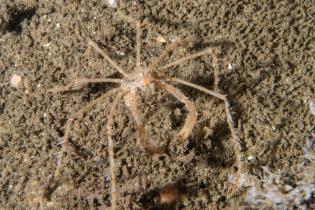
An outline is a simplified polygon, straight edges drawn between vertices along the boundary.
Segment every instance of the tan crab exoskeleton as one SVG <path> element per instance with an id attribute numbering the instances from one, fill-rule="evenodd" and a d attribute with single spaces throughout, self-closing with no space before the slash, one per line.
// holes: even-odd
<path id="1" fill-rule="evenodd" d="M 69 135 L 73 121 L 80 118 L 94 106 L 102 101 L 106 98 L 116 95 L 111 107 L 107 125 L 108 145 L 108 150 L 110 162 L 111 180 L 111 209 L 117 210 L 117 203 L 119 196 L 118 190 L 116 185 L 115 162 L 112 135 L 112 129 L 115 115 L 117 111 L 117 106 L 122 100 L 128 108 L 137 130 L 137 142 L 142 149 L 152 154 L 165 152 L 165 148 L 160 148 L 153 145 L 146 134 L 145 126 L 141 119 L 142 118 L 137 106 L 137 99 L 139 96 L 139 91 L 152 91 L 154 87 L 162 89 L 168 92 L 180 101 L 185 104 L 188 113 L 183 126 L 176 137 L 173 141 L 184 141 L 191 133 L 197 121 L 197 110 L 195 104 L 191 101 L 177 88 L 169 84 L 169 82 L 177 83 L 188 86 L 201 91 L 224 101 L 227 122 L 230 129 L 238 167 L 237 178 L 237 184 L 239 181 L 242 169 L 241 154 L 241 148 L 233 124 L 232 118 L 230 113 L 228 100 L 225 95 L 207 89 L 198 85 L 177 78 L 164 76 L 160 73 L 166 69 L 181 64 L 181 63 L 207 54 L 211 56 L 215 73 L 217 75 L 218 67 L 217 62 L 216 49 L 212 48 L 207 48 L 199 52 L 184 57 L 177 60 L 161 66 L 160 64 L 163 59 L 183 41 L 180 39 L 176 39 L 170 44 L 166 48 L 155 61 L 146 67 L 141 66 L 141 56 L 140 52 L 141 46 L 141 22 L 130 17 L 120 14 L 121 17 L 136 26 L 136 66 L 135 71 L 131 74 L 127 73 L 113 60 L 91 39 L 87 38 L 88 45 L 92 47 L 104 57 L 111 65 L 115 69 L 123 75 L 122 79 L 107 78 L 101 79 L 90 79 L 86 78 L 73 80 L 68 85 L 55 87 L 49 91 L 54 92 L 63 92 L 80 89 L 91 83 L 117 83 L 121 85 L 117 88 L 113 89 L 94 100 L 90 102 L 80 110 L 71 115 L 67 121 L 65 127 L 64 142 L 61 149 L 60 158 L 55 173 L 55 178 L 59 177 L 66 148 L 69 144 Z"/>

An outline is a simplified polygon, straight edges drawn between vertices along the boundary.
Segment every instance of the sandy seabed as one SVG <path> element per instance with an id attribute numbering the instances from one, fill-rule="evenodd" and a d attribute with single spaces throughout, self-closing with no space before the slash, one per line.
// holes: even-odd
<path id="1" fill-rule="evenodd" d="M 110 207 L 110 176 L 107 143 L 106 124 L 113 98 L 106 99 L 73 124 L 67 153 L 61 167 L 61 176 L 57 179 L 54 175 L 62 146 L 65 124 L 70 115 L 92 100 L 115 87 L 115 85 L 91 85 L 85 89 L 63 93 L 49 93 L 49 89 L 77 78 L 119 78 L 120 76 L 100 55 L 87 45 L 86 37 L 90 37 L 102 47 L 126 72 L 132 72 L 135 66 L 136 46 L 135 26 L 117 17 L 117 11 L 148 23 L 143 29 L 142 42 L 142 64 L 146 65 L 153 61 L 171 41 L 178 37 L 186 40 L 164 62 L 169 62 L 211 46 L 220 51 L 219 91 L 227 95 L 242 150 L 242 163 L 244 167 L 243 188 L 236 189 L 233 182 L 237 168 L 230 130 L 226 122 L 224 104 L 218 99 L 184 86 L 176 85 L 189 98 L 194 102 L 198 110 L 198 121 L 192 133 L 176 154 L 167 153 L 157 157 L 144 152 L 136 143 L 136 131 L 124 103 L 119 105 L 114 128 L 115 155 L 117 164 L 117 182 L 120 194 L 119 209 L 255 209 L 314 208 L 314 177 L 315 171 L 313 149 L 315 117 L 309 109 L 309 101 L 315 98 L 314 45 L 314 25 L 315 7 L 313 1 L 231 1 L 177 1 L 173 0 L 129 1 L 118 1 L 117 7 L 111 7 L 104 1 L 74 0 L 70 1 L 0 0 L 0 189 L 0 209 L 105 209 Z M 158 90 L 149 95 L 143 94 L 139 102 L 149 134 L 157 145 L 166 145 L 174 138 L 184 122 L 187 112 L 184 105 L 165 92 Z M 166 70 L 165 75 L 178 77 L 210 89 L 214 88 L 214 73 L 210 56 L 203 56 Z M 161 196 L 161 188 L 172 183 L 177 196 L 176 202 L 166 205 Z"/>

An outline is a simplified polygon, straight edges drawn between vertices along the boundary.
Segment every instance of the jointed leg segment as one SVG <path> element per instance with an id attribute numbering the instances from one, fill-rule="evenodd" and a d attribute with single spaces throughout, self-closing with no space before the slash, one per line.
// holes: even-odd
<path id="1" fill-rule="evenodd" d="M 151 70 L 155 70 L 163 59 L 180 44 L 182 41 L 181 39 L 177 38 L 173 43 L 169 44 L 155 61 L 149 65 L 148 69 Z"/>
<path id="2" fill-rule="evenodd" d="M 218 85 L 219 81 L 218 68 L 217 49 L 211 47 L 206 49 L 191 55 L 186 56 L 177 60 L 167 64 L 157 68 L 159 69 L 157 70 L 164 70 L 174 66 L 179 65 L 184 62 L 207 54 L 210 54 L 212 58 L 212 65 L 214 68 L 214 90 L 217 91 L 218 91 Z M 165 51 L 168 53 L 166 49 Z"/>
<path id="3" fill-rule="evenodd" d="M 92 46 L 95 50 L 101 54 L 113 67 L 125 77 L 128 78 L 128 74 L 113 60 L 107 55 L 107 53 L 98 46 L 96 42 L 93 41 L 93 40 L 88 37 L 88 39 L 87 37 L 88 45 Z"/>
<path id="4" fill-rule="evenodd" d="M 173 66 L 179 65 L 180 64 L 188 60 L 189 60 L 202 56 L 206 54 L 209 54 L 213 48 L 208 48 L 206 49 L 191 55 L 186 56 L 175 61 L 158 68 L 158 70 L 164 70 Z"/>
<path id="5" fill-rule="evenodd" d="M 139 67 L 141 63 L 141 33 L 142 35 L 141 27 L 141 23 L 138 21 L 136 21 L 136 46 L 137 44 L 136 49 L 136 65 L 139 69 Z"/>
<path id="6" fill-rule="evenodd" d="M 117 12 L 118 16 L 123 19 L 133 24 L 135 24 L 136 28 L 136 65 L 139 69 L 141 62 L 141 37 L 142 33 L 141 26 L 142 26 L 141 22 L 129 16 L 127 16 L 121 13 L 122 12 Z"/>
<path id="7" fill-rule="evenodd" d="M 70 81 L 71 82 L 67 85 L 63 86 L 58 86 L 48 90 L 48 92 L 54 92 L 52 93 L 61 92 L 65 92 L 73 90 L 78 90 L 84 87 L 89 84 L 94 83 L 122 83 L 122 80 L 120 79 L 105 78 L 103 79 L 90 79 L 85 78 L 81 79 L 77 79 Z"/>
<path id="8" fill-rule="evenodd" d="M 236 181 L 236 185 L 239 186 L 241 185 L 240 181 L 243 170 L 243 165 L 241 159 L 241 147 L 238 136 L 237 136 L 232 118 L 229 107 L 229 103 L 225 95 L 220 94 L 195 84 L 176 78 L 169 78 L 166 80 L 179 83 L 196 89 L 206 93 L 220 99 L 224 101 L 225 107 L 226 116 L 228 125 L 231 132 L 232 138 L 232 142 L 235 153 L 236 160 L 238 169 L 237 174 Z"/>
<path id="9" fill-rule="evenodd" d="M 85 106 L 81 109 L 75 113 L 71 115 L 71 116 L 67 121 L 65 127 L 64 141 L 61 149 L 59 158 L 57 166 L 55 172 L 54 177 L 58 179 L 59 177 L 60 179 L 60 171 L 64 158 L 64 156 L 66 152 L 67 146 L 69 146 L 69 136 L 72 124 L 75 120 L 80 118 L 85 113 L 88 111 L 101 101 L 108 97 L 109 97 L 116 93 L 120 91 L 121 88 L 116 88 L 106 93 L 94 100 L 90 102 Z"/>
<path id="10" fill-rule="evenodd" d="M 165 148 L 163 147 L 159 147 L 153 146 L 153 145 L 148 138 L 145 127 L 140 117 L 140 113 L 137 107 L 137 94 L 132 92 L 125 96 L 125 103 L 129 110 L 137 131 L 138 137 L 137 143 L 146 151 L 151 154 L 159 154 L 165 152 Z"/>
<path id="11" fill-rule="evenodd" d="M 124 96 L 121 93 L 117 95 L 112 105 L 108 119 L 107 127 L 108 145 L 108 151 L 110 163 L 110 170 L 111 176 L 110 181 L 111 179 L 111 206 L 112 210 L 116 210 L 117 208 L 117 203 L 119 196 L 117 189 L 116 182 L 116 171 L 114 153 L 114 144 L 112 138 L 112 129 L 114 122 L 114 117 L 117 111 L 118 104 L 122 98 Z"/>
<path id="12" fill-rule="evenodd" d="M 176 98 L 180 101 L 185 104 L 188 111 L 188 115 L 187 116 L 184 124 L 182 128 L 178 134 L 176 139 L 174 140 L 180 140 L 178 141 L 182 142 L 188 138 L 188 137 L 191 133 L 196 123 L 197 119 L 197 110 L 193 102 L 190 101 L 181 91 L 174 87 L 170 85 L 163 82 L 158 83 L 156 84 L 163 89 L 167 90 L 170 93 Z"/>

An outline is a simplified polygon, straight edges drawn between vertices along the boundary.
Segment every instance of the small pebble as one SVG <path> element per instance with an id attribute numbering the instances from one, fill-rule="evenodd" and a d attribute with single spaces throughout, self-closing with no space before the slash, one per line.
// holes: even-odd
<path id="1" fill-rule="evenodd" d="M 167 42 L 165 38 L 161 36 L 159 36 L 156 38 L 157 42 L 164 43 L 166 43 Z"/>
<path id="2" fill-rule="evenodd" d="M 112 8 L 116 8 L 118 3 L 116 2 L 119 0 L 108 0 L 106 1 L 108 6 Z"/>
<path id="3" fill-rule="evenodd" d="M 169 184 L 165 186 L 160 190 L 160 203 L 163 204 L 169 205 L 176 202 L 178 200 L 179 196 L 179 191 L 176 185 L 174 184 Z"/>
<path id="4" fill-rule="evenodd" d="M 314 100 L 310 100 L 309 105 L 310 111 L 315 117 L 315 105 Z"/>
<path id="5" fill-rule="evenodd" d="M 11 78 L 10 83 L 11 87 L 18 89 L 21 87 L 22 83 L 22 77 L 16 74 L 13 74 Z"/>

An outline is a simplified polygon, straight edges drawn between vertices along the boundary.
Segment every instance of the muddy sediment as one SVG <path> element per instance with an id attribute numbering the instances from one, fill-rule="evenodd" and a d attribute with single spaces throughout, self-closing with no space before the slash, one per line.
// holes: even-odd
<path id="1" fill-rule="evenodd" d="M 116 86 L 111 84 L 101 85 L 91 85 L 86 88 L 61 94 L 47 92 L 51 88 L 66 84 L 75 78 L 122 78 L 100 55 L 87 45 L 86 37 L 90 37 L 102 47 L 126 72 L 132 72 L 135 66 L 136 28 L 116 15 L 118 11 L 147 23 L 143 28 L 141 57 L 143 65 L 147 65 L 155 59 L 170 42 L 178 37 L 186 42 L 174 50 L 164 63 L 169 62 L 209 47 L 214 47 L 220 51 L 219 91 L 228 96 L 235 126 L 242 148 L 242 159 L 246 173 L 259 179 L 264 171 L 261 167 L 266 167 L 273 172 L 283 171 L 292 180 L 297 181 L 294 171 L 288 170 L 303 165 L 306 141 L 311 138 L 315 120 L 309 109 L 309 99 L 314 99 L 314 22 L 315 8 L 311 1 L 288 1 L 259 3 L 255 1 L 229 1 L 215 3 L 208 1 L 119 1 L 116 8 L 109 7 L 106 1 L 36 1 L 28 0 L 12 1 L 0 0 L 0 179 L 0 209 L 103 209 L 110 206 L 110 179 L 106 127 L 107 120 L 113 99 L 109 98 L 96 105 L 92 110 L 73 123 L 69 148 L 62 164 L 61 177 L 55 180 L 54 175 L 62 145 L 66 122 L 70 115 L 91 101 Z M 231 178 L 235 175 L 237 168 L 230 132 L 225 116 L 224 103 L 218 99 L 184 86 L 176 85 L 198 108 L 198 121 L 192 133 L 176 154 L 167 153 L 160 156 L 152 156 L 143 151 L 136 143 L 136 131 L 125 105 L 120 103 L 116 117 L 113 137 L 117 162 L 117 183 L 121 193 L 119 204 L 121 209 L 231 209 L 236 206 L 240 208 L 245 206 L 246 188 L 235 194 Z M 139 107 L 144 115 L 144 120 L 152 140 L 161 146 L 169 144 L 183 125 L 187 112 L 184 105 L 162 90 L 156 90 L 152 95 L 143 94 L 139 102 Z M 164 71 L 164 75 L 177 77 L 210 89 L 214 89 L 214 74 L 210 56 L 203 56 Z M 170 184 L 176 187 L 177 203 L 168 205 L 161 203 L 160 189 Z M 21 84 L 15 87 L 9 82 L 14 74 L 21 77 Z"/>

